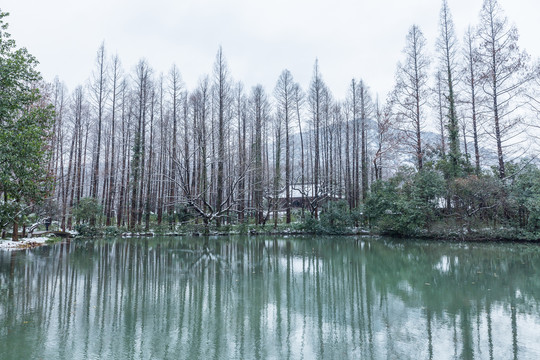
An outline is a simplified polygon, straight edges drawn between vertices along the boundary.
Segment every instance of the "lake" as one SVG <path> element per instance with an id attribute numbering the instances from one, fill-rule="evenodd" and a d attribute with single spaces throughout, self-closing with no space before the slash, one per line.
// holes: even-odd
<path id="1" fill-rule="evenodd" d="M 367 237 L 307 237 L 178 237 L 84 240 L 15 252 L 0 252 L 0 359 L 9 359 L 455 359 L 540 359 L 540 246 L 523 244 L 452 243 L 407 239 L 401 240 Z"/>

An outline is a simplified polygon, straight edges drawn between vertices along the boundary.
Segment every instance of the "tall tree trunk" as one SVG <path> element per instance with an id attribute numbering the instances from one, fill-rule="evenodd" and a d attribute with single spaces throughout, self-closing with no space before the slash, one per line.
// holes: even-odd
<path id="1" fill-rule="evenodd" d="M 361 162 L 362 196 L 362 200 L 364 203 L 367 197 L 368 183 L 368 176 L 367 153 L 366 124 L 367 113 L 366 109 L 367 105 L 366 92 L 363 81 L 361 79 L 360 84 L 360 95 L 361 117 Z"/>
<path id="2" fill-rule="evenodd" d="M 101 148 L 102 126 L 102 121 L 105 99 L 105 85 L 106 77 L 105 50 L 103 42 L 98 50 L 97 61 L 98 72 L 94 89 L 96 98 L 96 104 L 98 113 L 97 116 L 97 134 L 96 147 L 94 151 L 94 165 L 92 179 L 91 197 L 97 200 L 99 177 L 100 156 Z M 95 218 L 91 218 L 91 224 L 95 223 Z"/>
<path id="3" fill-rule="evenodd" d="M 154 117 L 155 91 L 156 90 L 152 89 L 151 101 L 150 120 L 150 139 L 149 150 L 147 176 L 145 208 L 145 230 L 148 231 L 150 226 L 151 199 L 152 191 L 151 193 L 152 175 L 152 162 L 154 155 L 153 149 L 154 145 L 153 123 Z"/>

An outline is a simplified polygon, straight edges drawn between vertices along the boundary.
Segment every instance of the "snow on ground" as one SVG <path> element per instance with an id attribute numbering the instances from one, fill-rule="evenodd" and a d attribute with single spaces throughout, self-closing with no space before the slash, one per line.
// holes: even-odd
<path id="1" fill-rule="evenodd" d="M 18 241 L 4 240 L 0 240 L 0 250 L 21 250 L 23 249 L 32 248 L 43 245 L 50 238 L 46 237 L 37 237 L 33 238 L 22 238 Z"/>

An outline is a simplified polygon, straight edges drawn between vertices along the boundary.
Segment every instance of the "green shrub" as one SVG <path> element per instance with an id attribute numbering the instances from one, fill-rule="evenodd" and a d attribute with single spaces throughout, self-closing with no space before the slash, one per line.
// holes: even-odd
<path id="1" fill-rule="evenodd" d="M 354 226 L 354 221 L 349 210 L 348 202 L 342 201 L 336 202 L 329 202 L 325 208 L 321 211 L 319 227 L 319 231 L 329 234 L 337 234 L 346 233 L 350 227 Z M 355 213 L 359 219 L 362 217 Z"/>
<path id="2" fill-rule="evenodd" d="M 324 232 L 322 227 L 319 221 L 310 215 L 306 215 L 303 222 L 302 221 L 301 230 L 308 233 L 319 234 Z"/>
<path id="3" fill-rule="evenodd" d="M 77 232 L 78 232 L 79 236 L 86 237 L 95 237 L 101 235 L 101 233 L 95 226 L 91 226 L 83 223 L 84 224 L 78 224 L 74 227 Z"/>
<path id="4" fill-rule="evenodd" d="M 81 199 L 78 203 L 72 210 L 73 215 L 78 222 L 83 223 L 89 223 L 92 219 L 96 219 L 102 213 L 102 208 L 96 199 L 86 197 Z"/>
<path id="5" fill-rule="evenodd" d="M 515 225 L 521 227 L 530 232 L 540 232 L 540 169 L 524 160 L 521 164 L 515 165 L 509 165 L 508 170 L 511 181 L 509 185 L 510 190 L 509 199 L 515 207 Z"/>
<path id="6" fill-rule="evenodd" d="M 122 234 L 124 232 L 123 229 L 119 228 L 115 226 L 107 226 L 109 227 L 105 227 L 103 231 L 104 235 L 109 236 L 118 236 Z"/>
<path id="7" fill-rule="evenodd" d="M 445 180 L 439 171 L 428 169 L 417 172 L 410 168 L 402 168 L 396 175 L 387 181 L 379 181 L 373 184 L 365 205 L 365 209 L 370 225 L 377 226 L 381 232 L 402 235 L 413 235 L 429 229 L 434 220 L 438 218 L 441 200 L 445 194 Z"/>
<path id="8" fill-rule="evenodd" d="M 189 208 L 184 205 L 180 204 L 179 204 L 175 207 L 176 220 L 180 223 L 188 222 L 188 221 L 193 219 L 194 217 L 192 213 Z"/>
<path id="9" fill-rule="evenodd" d="M 160 225 L 155 224 L 157 225 L 152 226 L 152 231 L 153 229 L 154 233 L 162 235 L 165 234 L 169 233 L 171 231 L 170 229 L 170 225 L 162 222 Z"/>
<path id="10" fill-rule="evenodd" d="M 246 222 L 242 222 L 236 226 L 236 229 L 240 235 L 247 235 L 249 230 L 248 225 Z"/>
<path id="11" fill-rule="evenodd" d="M 485 227 L 486 224 L 504 221 L 504 212 L 509 211 L 505 187 L 502 181 L 496 176 L 485 174 L 480 176 L 470 175 L 466 177 L 454 179 L 450 184 L 449 191 L 449 197 L 452 202 L 452 209 L 451 215 L 456 219 L 462 222 L 469 230 L 476 225 Z"/>

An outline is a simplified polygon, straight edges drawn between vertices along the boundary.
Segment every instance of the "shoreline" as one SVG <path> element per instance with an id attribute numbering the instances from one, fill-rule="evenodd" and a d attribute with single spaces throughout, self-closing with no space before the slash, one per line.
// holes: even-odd
<path id="1" fill-rule="evenodd" d="M 199 232 L 188 232 L 158 233 L 150 231 L 138 233 L 136 232 L 126 232 L 116 235 L 126 238 L 163 237 L 185 236 L 198 237 L 204 237 L 213 236 L 217 237 L 236 236 L 315 236 L 319 237 L 332 236 L 340 237 L 363 236 L 386 237 L 396 239 L 411 239 L 450 242 L 492 243 L 521 243 L 540 244 L 540 238 L 510 237 L 498 235 L 492 235 L 485 233 L 471 233 L 467 234 L 445 233 L 424 233 L 405 235 L 372 231 L 364 229 L 359 229 L 355 231 L 345 232 L 326 232 L 316 232 L 293 230 L 295 231 L 285 231 L 281 230 L 275 231 L 270 230 L 262 231 L 253 229 L 246 233 L 219 231 L 212 231 L 207 234 Z M 89 237 L 81 236 L 83 238 L 97 238 L 109 236 L 104 234 Z"/>
<path id="2" fill-rule="evenodd" d="M 50 238 L 46 237 L 33 237 L 31 238 L 22 238 L 18 241 L 8 240 L 0 240 L 0 250 L 8 251 L 12 251 L 30 249 L 36 248 L 45 245 L 49 242 L 54 241 Z"/>
<path id="3" fill-rule="evenodd" d="M 323 237 L 330 236 L 341 237 L 364 236 L 385 237 L 393 239 L 403 239 L 458 243 L 462 242 L 473 243 L 509 243 L 532 244 L 540 245 L 540 238 L 510 237 L 499 234 L 498 235 L 478 232 L 466 234 L 448 233 L 425 233 L 406 235 L 373 231 L 357 228 L 349 231 L 335 232 L 319 232 L 292 230 L 252 229 L 244 233 L 233 231 L 211 231 L 207 234 L 197 231 L 158 233 L 153 231 L 137 232 L 124 232 L 116 234 L 95 234 L 91 236 L 77 235 L 73 238 L 86 239 L 96 239 L 108 237 L 137 238 L 164 237 L 178 237 L 183 236 L 200 237 L 255 236 L 308 236 Z M 14 251 L 19 250 L 32 249 L 57 242 L 58 238 L 40 237 L 23 238 L 18 241 L 6 240 L 0 240 L 0 251 Z"/>

